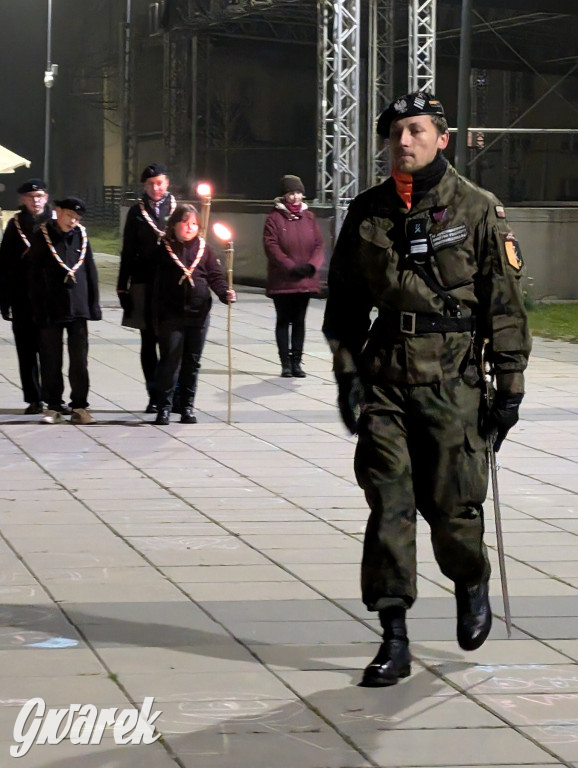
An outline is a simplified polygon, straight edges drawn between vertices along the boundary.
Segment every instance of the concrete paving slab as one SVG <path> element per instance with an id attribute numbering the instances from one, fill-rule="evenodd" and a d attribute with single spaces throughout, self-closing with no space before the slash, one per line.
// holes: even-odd
<path id="1" fill-rule="evenodd" d="M 91 325 L 90 361 L 94 423 L 86 427 L 40 425 L 36 417 L 23 417 L 10 326 L 0 323 L 0 455 L 5 471 L 0 478 L 0 674 L 8 681 L 0 705 L 0 754 L 7 756 L 13 719 L 27 696 L 45 694 L 65 706 L 77 698 L 105 706 L 159 695 L 165 744 L 118 746 L 108 731 L 101 745 L 36 745 L 18 764 L 32 768 L 155 768 L 182 767 L 299 768 L 486 766 L 492 768 L 577 764 L 574 697 L 578 695 L 578 653 L 575 604 L 578 587 L 577 472 L 578 350 L 570 345 L 536 342 L 521 419 L 500 454 L 500 482 L 514 633 L 506 640 L 491 504 L 487 508 L 487 542 L 494 571 L 490 586 L 496 619 L 488 642 L 476 652 L 464 653 L 455 643 L 455 608 L 451 583 L 439 573 L 424 520 L 418 520 L 419 597 L 409 617 L 413 674 L 391 690 L 359 689 L 362 670 L 377 648 L 380 630 L 375 615 L 367 612 L 359 598 L 359 561 L 368 508 L 352 472 L 355 443 L 338 420 L 329 351 L 319 331 L 324 301 L 309 303 L 304 380 L 280 380 L 274 340 L 272 303 L 259 293 L 242 292 L 234 311 L 233 423 L 226 425 L 226 309 L 215 304 L 199 387 L 199 424 L 157 428 L 141 410 L 147 402 L 138 362 L 139 333 L 122 328 L 114 292 L 116 261 L 104 268 L 104 321 Z"/>

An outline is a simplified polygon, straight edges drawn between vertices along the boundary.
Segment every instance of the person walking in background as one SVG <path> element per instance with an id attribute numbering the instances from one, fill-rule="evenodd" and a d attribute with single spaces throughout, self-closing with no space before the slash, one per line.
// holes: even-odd
<path id="1" fill-rule="evenodd" d="M 157 398 L 154 385 L 158 360 L 158 340 L 154 331 L 151 310 L 152 285 L 155 272 L 155 257 L 169 217 L 175 209 L 176 202 L 169 190 L 170 181 L 165 166 L 158 163 L 151 163 L 145 167 L 141 176 L 144 192 L 141 199 L 129 209 L 124 226 L 121 260 L 117 283 L 117 295 L 124 311 L 122 325 L 139 329 L 141 337 L 140 360 L 149 399 L 145 413 L 157 412 Z"/>
<path id="2" fill-rule="evenodd" d="M 359 435 L 354 461 L 356 477 L 370 507 L 361 568 L 362 596 L 367 609 L 378 612 L 384 640 L 375 658 L 364 671 L 362 686 L 389 686 L 411 673 L 406 613 L 417 597 L 416 548 L 416 511 L 420 512 L 430 527 L 434 555 L 443 574 L 454 583 L 458 644 L 466 651 L 476 650 L 486 641 L 492 622 L 489 594 L 490 565 L 484 540 L 484 510 L 488 483 L 487 440 L 498 450 L 509 429 L 517 423 L 531 343 L 521 288 L 522 256 L 499 200 L 456 172 L 442 154 L 449 141 L 448 126 L 441 103 L 431 94 L 417 91 L 394 100 L 378 119 L 377 133 L 389 142 L 393 176 L 357 196 L 350 205 L 330 263 L 327 301 L 323 329 L 333 353 L 340 411 L 348 430 Z M 492 366 L 497 392 L 489 414 L 484 408 L 481 354 L 485 339 L 485 361 Z M 371 310 L 376 306 L 379 315 L 371 325 Z"/>
<path id="3" fill-rule="evenodd" d="M 33 236 L 30 247 L 25 256 L 26 279 L 34 320 L 39 328 L 39 348 L 43 397 L 48 407 L 41 421 L 51 424 L 62 422 L 64 414 L 70 414 L 73 424 L 88 424 L 93 420 L 88 408 L 89 377 L 88 372 L 88 320 L 100 320 L 102 316 L 99 300 L 98 275 L 86 230 L 79 222 L 86 210 L 84 202 L 77 197 L 68 197 L 55 202 L 57 220 L 44 222 Z M 63 337 L 66 329 L 69 361 L 70 405 L 65 405 L 62 399 L 64 389 L 63 368 Z"/>
<path id="4" fill-rule="evenodd" d="M 219 259 L 199 234 L 197 211 L 191 204 L 179 203 L 169 218 L 165 235 L 155 255 L 156 268 L 153 291 L 153 308 L 154 322 L 159 341 L 160 354 L 155 385 L 158 407 L 155 425 L 169 425 L 173 403 L 173 397 L 178 383 L 180 398 L 181 423 L 192 424 L 197 422 L 194 407 L 201 358 L 209 325 L 209 315 L 212 303 L 211 289 L 224 304 L 236 302 L 236 292 L 229 289 Z"/>
<path id="5" fill-rule="evenodd" d="M 41 414 L 43 409 L 40 376 L 38 345 L 38 330 L 33 321 L 25 280 L 23 254 L 29 247 L 33 234 L 43 222 L 47 221 L 52 215 L 48 202 L 48 194 L 46 185 L 42 179 L 33 178 L 24 182 L 18 189 L 20 208 L 7 225 L 0 247 L 0 308 L 3 319 L 11 322 L 15 342 L 24 401 L 28 404 L 24 414 Z"/>
<path id="6" fill-rule="evenodd" d="M 274 209 L 268 216 L 265 223 L 263 238 L 265 252 L 268 260 L 266 295 L 273 299 L 276 315 L 275 335 L 281 364 L 281 376 L 302 378 L 306 376 L 301 364 L 305 337 L 305 318 L 310 296 L 319 292 L 320 282 L 320 272 L 325 256 L 323 239 L 315 217 L 304 201 L 305 189 L 300 177 L 286 174 L 281 180 L 281 195 L 274 200 Z"/>

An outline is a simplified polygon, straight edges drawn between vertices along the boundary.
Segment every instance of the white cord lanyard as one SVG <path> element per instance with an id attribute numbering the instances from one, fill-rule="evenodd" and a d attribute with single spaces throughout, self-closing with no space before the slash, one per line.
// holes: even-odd
<path id="1" fill-rule="evenodd" d="M 194 287 L 194 282 L 192 276 L 193 273 L 204 253 L 205 247 L 205 240 L 199 236 L 199 248 L 196 256 L 190 268 L 187 268 L 178 257 L 173 250 L 166 239 L 164 241 L 164 245 L 167 251 L 173 260 L 180 268 L 184 273 L 178 282 L 180 286 L 186 278 L 192 287 Z"/>
<path id="2" fill-rule="evenodd" d="M 45 224 L 42 224 L 40 228 L 43 234 L 47 244 L 52 254 L 57 261 L 67 272 L 64 282 L 70 279 L 76 283 L 76 272 L 82 265 L 85 259 L 87 247 L 87 239 L 86 228 L 81 225 L 77 225 L 82 235 L 82 246 L 80 256 L 76 264 L 71 268 L 65 264 L 57 252 L 49 235 Z"/>

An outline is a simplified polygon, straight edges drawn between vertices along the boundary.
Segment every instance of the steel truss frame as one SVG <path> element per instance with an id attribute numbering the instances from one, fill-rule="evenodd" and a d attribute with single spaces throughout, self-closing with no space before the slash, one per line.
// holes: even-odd
<path id="1" fill-rule="evenodd" d="M 421 90 L 435 92 L 436 68 L 436 0 L 409 0 L 409 51 L 408 88 L 409 92 Z"/>
<path id="2" fill-rule="evenodd" d="M 318 128 L 318 183 L 317 198 L 322 203 L 334 203 L 336 226 L 340 225 L 348 202 L 359 192 L 360 144 L 360 116 L 359 101 L 360 79 L 360 37 L 361 17 L 360 0 L 318 0 L 319 44 L 318 103 L 319 107 Z"/>
<path id="3" fill-rule="evenodd" d="M 394 9 L 393 0 L 370 0 L 369 9 L 369 50 L 367 140 L 367 180 L 369 184 L 376 184 L 388 176 L 390 171 L 389 154 L 384 142 L 378 139 L 375 129 L 378 117 L 394 96 L 393 90 L 394 58 Z"/>

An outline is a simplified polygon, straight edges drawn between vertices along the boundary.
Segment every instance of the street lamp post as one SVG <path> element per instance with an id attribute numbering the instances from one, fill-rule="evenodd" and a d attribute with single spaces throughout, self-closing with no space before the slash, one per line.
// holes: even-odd
<path id="1" fill-rule="evenodd" d="M 58 65 L 52 63 L 51 59 L 52 11 L 52 0 L 47 0 L 48 5 L 47 22 L 47 62 L 44 74 L 44 84 L 46 89 L 45 108 L 45 133 L 44 166 L 43 177 L 47 186 L 49 186 L 50 154 L 50 130 L 51 124 L 50 93 L 56 76 L 58 72 Z"/>

